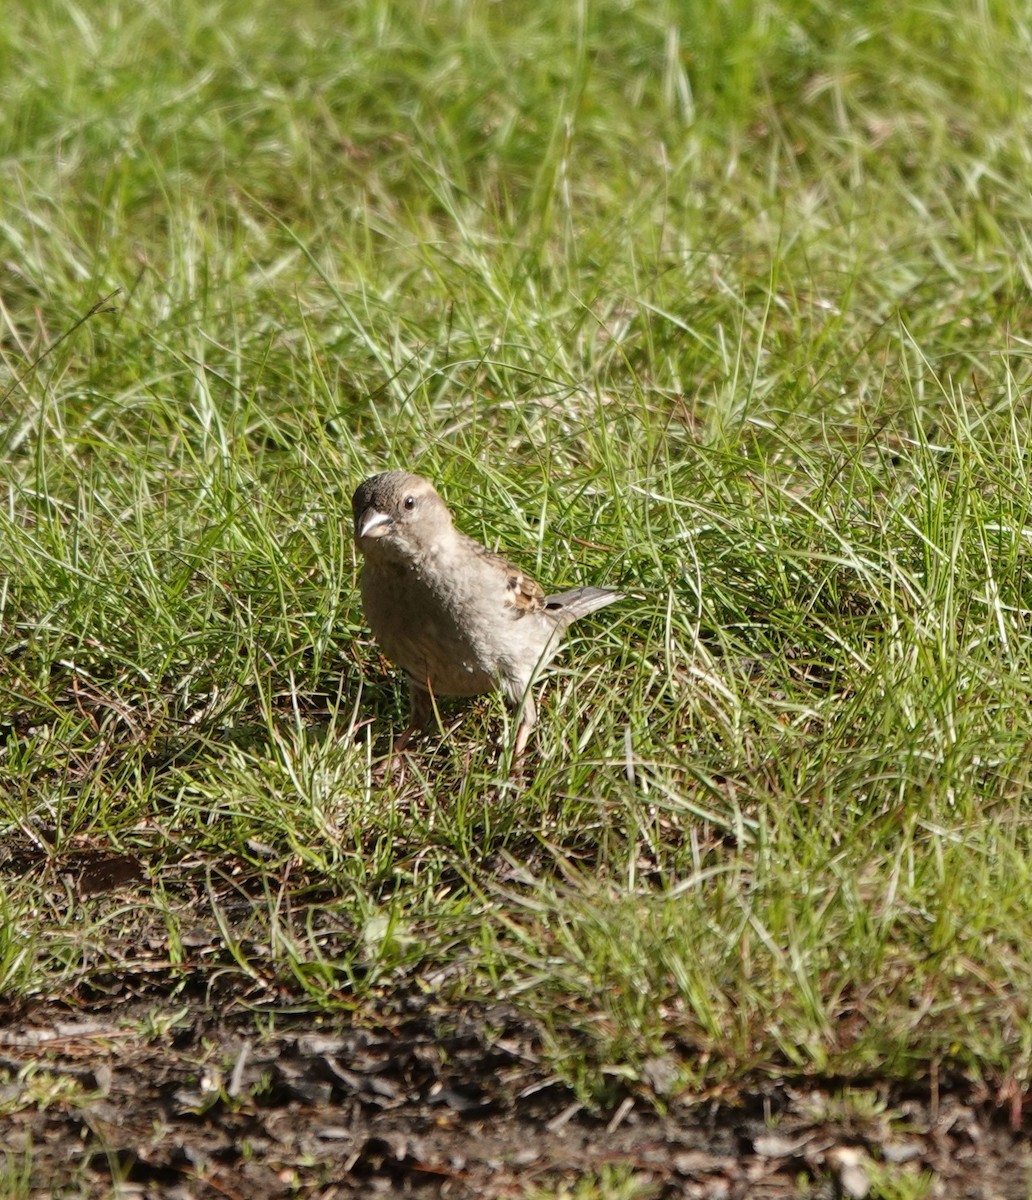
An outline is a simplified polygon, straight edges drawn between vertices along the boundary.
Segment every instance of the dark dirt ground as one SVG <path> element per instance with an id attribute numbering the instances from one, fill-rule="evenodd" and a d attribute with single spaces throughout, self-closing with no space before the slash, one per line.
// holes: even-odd
<path id="1" fill-rule="evenodd" d="M 217 1003 L 101 998 L 73 1009 L 44 1003 L 0 1008 L 0 1166 L 0 1195 L 10 1195 L 21 1165 L 33 1164 L 17 1196 L 209 1198 L 403 1196 L 438 1198 L 579 1196 L 753 1198 L 927 1195 L 972 1200 L 1028 1200 L 1032 1175 L 1029 1120 L 1017 1096 L 997 1096 L 953 1080 L 919 1090 L 875 1086 L 849 1094 L 829 1081 L 789 1084 L 760 1081 L 716 1095 L 680 1098 L 661 1116 L 645 1098 L 628 1094 L 603 1115 L 588 1113 L 541 1065 L 535 1028 L 509 1007 L 439 1011 L 422 996 L 397 1006 L 398 1016 L 372 1028 L 343 1014 L 330 1019 L 301 1014 L 260 1017 Z M 928 1191 L 886 1191 L 885 1179 L 917 1181 L 924 1174 Z M 609 1191 L 574 1190 L 587 1179 L 608 1185 Z"/>

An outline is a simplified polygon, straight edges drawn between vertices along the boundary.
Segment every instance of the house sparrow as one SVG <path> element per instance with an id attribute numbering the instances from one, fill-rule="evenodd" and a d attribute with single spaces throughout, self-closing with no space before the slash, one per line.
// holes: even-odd
<path id="1" fill-rule="evenodd" d="M 538 672 L 554 658 L 566 628 L 576 619 L 623 598 L 617 590 L 586 586 L 548 597 L 536 582 L 454 526 L 449 510 L 427 479 L 402 471 L 389 471 L 364 480 L 352 497 L 355 537 L 364 557 L 360 586 L 365 617 L 382 650 L 407 674 L 411 705 L 410 725 L 394 745 L 400 751 L 415 732 L 433 724 L 434 696 L 471 696 L 497 689 L 521 714 L 514 752 L 520 757 L 536 720 L 536 707 L 529 689 Z"/>

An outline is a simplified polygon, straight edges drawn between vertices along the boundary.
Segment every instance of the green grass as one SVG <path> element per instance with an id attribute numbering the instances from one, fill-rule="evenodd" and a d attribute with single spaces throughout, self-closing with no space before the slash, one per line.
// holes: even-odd
<path id="1" fill-rule="evenodd" d="M 196 983 L 248 1002 L 357 1013 L 368 1020 L 414 988 L 448 1003 L 508 999 L 540 1020 L 549 1067 L 593 1105 L 627 1088 L 657 1102 L 767 1074 L 916 1079 L 934 1068 L 1024 1087 L 1030 1075 L 1032 572 L 1028 329 L 1032 272 L 1027 22 L 1015 3 L 737 3 L 428 4 L 292 4 L 51 1 L 4 6 L 0 21 L 0 826 L 0 988 L 8 997 L 88 1000 L 123 979 L 175 996 Z M 549 681 L 528 771 L 509 775 L 512 724 L 496 698 L 470 705 L 455 733 L 417 748 L 402 780 L 377 771 L 404 702 L 362 625 L 348 499 L 365 474 L 400 464 L 434 477 L 465 528 L 557 588 L 592 581 L 622 586 L 634 598 L 583 625 Z M 76 895 L 76 871 L 101 852 L 138 858 L 145 878 L 95 898 Z"/>

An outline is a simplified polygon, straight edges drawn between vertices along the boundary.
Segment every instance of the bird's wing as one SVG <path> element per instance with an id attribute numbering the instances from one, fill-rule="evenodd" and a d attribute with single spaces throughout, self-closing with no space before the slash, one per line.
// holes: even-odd
<path id="1" fill-rule="evenodd" d="M 516 610 L 514 616 L 519 617 L 529 613 L 541 611 L 545 605 L 545 594 L 543 588 L 533 579 L 500 555 L 496 554 L 472 539 L 468 539 L 478 556 L 485 560 L 506 580 L 506 605 Z"/>
<path id="2" fill-rule="evenodd" d="M 510 564 L 506 563 L 508 569 L 507 584 L 510 595 L 508 601 L 520 614 L 540 611 L 544 606 L 545 595 L 541 586 L 531 578 Z"/>

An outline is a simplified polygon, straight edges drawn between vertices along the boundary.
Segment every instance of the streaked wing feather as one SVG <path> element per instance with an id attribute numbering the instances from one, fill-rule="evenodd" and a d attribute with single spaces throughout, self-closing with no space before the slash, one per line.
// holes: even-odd
<path id="1" fill-rule="evenodd" d="M 475 549 L 477 554 L 497 568 L 500 574 L 505 573 L 507 592 L 506 604 L 515 609 L 517 616 L 539 611 L 545 607 L 545 594 L 543 588 L 533 579 L 502 556 L 488 549 L 473 539 L 468 539 L 471 547 Z"/>

